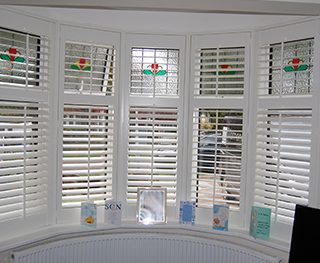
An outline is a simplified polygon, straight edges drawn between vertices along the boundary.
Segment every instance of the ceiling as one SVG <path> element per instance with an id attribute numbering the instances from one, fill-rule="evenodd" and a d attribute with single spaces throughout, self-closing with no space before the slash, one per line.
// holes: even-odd
<path id="1" fill-rule="evenodd" d="M 141 10 L 164 11 L 187 12 L 214 13 L 228 13 L 251 14 L 275 14 L 292 15 L 315 16 L 320 15 L 320 0 L 0 0 L 0 4 L 5 5 L 41 6 L 50 7 L 79 8 L 101 9 L 124 10 Z"/>

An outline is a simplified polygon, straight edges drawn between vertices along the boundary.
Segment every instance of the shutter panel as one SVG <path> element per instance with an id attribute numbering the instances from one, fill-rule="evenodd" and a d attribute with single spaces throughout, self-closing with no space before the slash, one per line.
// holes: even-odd
<path id="1" fill-rule="evenodd" d="M 167 189 L 167 203 L 175 204 L 176 200 L 177 162 L 178 150 L 178 112 L 177 108 L 143 107 L 137 107 L 131 106 L 129 114 L 129 134 L 128 157 L 128 168 L 127 199 L 128 202 L 136 202 L 137 198 L 137 187 L 162 187 Z"/>
<path id="2" fill-rule="evenodd" d="M 195 53 L 195 66 L 194 95 L 203 97 L 206 96 L 243 96 L 244 90 L 244 79 L 245 57 L 245 47 L 225 47 L 223 48 L 205 48 L 197 49 Z"/>
<path id="3" fill-rule="evenodd" d="M 131 48 L 131 80 L 130 93 L 131 95 L 148 96 L 159 97 L 164 96 L 177 97 L 179 92 L 178 88 L 179 82 L 179 49 L 165 49 L 143 48 Z"/>
<path id="4" fill-rule="evenodd" d="M 64 88 L 66 93 L 78 94 L 95 95 L 107 96 L 114 95 L 114 85 L 115 63 L 115 50 L 113 46 L 106 46 L 73 42 L 67 41 L 65 44 L 65 84 Z"/>
<path id="5" fill-rule="evenodd" d="M 38 103 L 16 102 L 0 101 L 0 198 L 0 221 L 16 218 L 22 218 L 34 214 L 42 212 L 47 208 L 47 130 L 48 115 L 47 108 L 44 104 Z"/>
<path id="6" fill-rule="evenodd" d="M 195 109 L 193 117 L 192 178 L 192 199 L 196 201 L 199 207 L 212 207 L 213 203 L 229 204 L 231 209 L 235 210 L 239 209 L 240 199 L 240 186 L 242 150 L 243 110 L 231 109 L 233 110 L 201 108 L 202 109 Z"/>
<path id="7" fill-rule="evenodd" d="M 114 126 L 114 111 L 113 106 L 104 106 L 76 105 L 66 104 L 64 108 L 63 133 L 63 165 L 62 206 L 69 207 L 80 206 L 82 201 L 91 200 L 98 204 L 103 204 L 105 200 L 112 196 L 112 180 L 113 148 Z"/>
<path id="8" fill-rule="evenodd" d="M 313 73 L 314 39 L 305 39 L 303 40 L 298 40 L 287 42 L 283 42 L 272 44 L 265 44 L 260 47 L 259 62 L 259 88 L 258 93 L 260 97 L 269 96 L 290 96 L 294 95 L 298 96 L 311 94 L 313 82 Z"/>
<path id="9" fill-rule="evenodd" d="M 5 29 L 0 29 L 0 85 L 3 87 L 10 87 L 30 89 L 41 90 L 48 90 L 48 61 L 49 47 L 48 38 L 43 36 L 38 36 Z"/>
<path id="10" fill-rule="evenodd" d="M 270 207 L 277 221 L 292 222 L 294 216 L 295 204 L 308 205 L 311 144 L 311 124 L 312 112 L 308 109 L 260 109 L 258 112 L 257 127 L 257 148 L 255 201 Z"/>

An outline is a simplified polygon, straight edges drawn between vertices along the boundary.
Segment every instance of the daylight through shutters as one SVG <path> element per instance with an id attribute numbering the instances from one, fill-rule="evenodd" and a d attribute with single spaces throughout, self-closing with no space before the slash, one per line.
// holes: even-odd
<path id="1" fill-rule="evenodd" d="M 162 187 L 167 188 L 167 199 L 168 203 L 174 204 L 176 200 L 177 161 L 178 151 L 178 112 L 176 108 L 140 107 L 131 107 L 129 115 L 129 134 L 128 157 L 128 177 L 127 202 L 135 202 L 137 197 L 137 187 Z"/>

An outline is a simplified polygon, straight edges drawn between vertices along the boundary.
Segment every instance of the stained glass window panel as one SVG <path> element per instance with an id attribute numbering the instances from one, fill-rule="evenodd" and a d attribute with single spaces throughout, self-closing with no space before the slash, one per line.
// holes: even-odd
<path id="1" fill-rule="evenodd" d="M 4 29 L 0 29 L 0 85 L 18 88 L 39 89 L 47 89 L 48 85 L 48 65 L 49 43 L 47 37 L 33 35 L 21 32 Z"/>
<path id="2" fill-rule="evenodd" d="M 311 93 L 313 82 L 314 39 L 305 39 L 303 40 L 299 40 L 288 42 L 284 42 L 266 45 L 261 48 L 260 58 L 259 91 L 259 96 L 272 95 L 282 96 L 293 95 L 307 95 Z"/>
<path id="3" fill-rule="evenodd" d="M 179 93 L 178 87 L 179 83 L 179 50 L 173 49 L 137 48 L 132 48 L 131 53 L 131 70 L 130 93 L 131 95 L 150 96 L 154 97 L 169 96 L 177 97 Z"/>
<path id="4" fill-rule="evenodd" d="M 115 49 L 111 46 L 103 46 L 91 44 L 67 42 L 65 46 L 65 93 L 73 93 L 77 94 L 110 96 L 114 94 L 114 84 L 115 62 Z"/>
<path id="5" fill-rule="evenodd" d="M 245 57 L 245 47 L 231 47 L 229 48 L 209 48 L 197 50 L 195 54 L 195 65 L 194 94 L 201 97 L 208 96 L 243 96 L 244 88 Z"/>

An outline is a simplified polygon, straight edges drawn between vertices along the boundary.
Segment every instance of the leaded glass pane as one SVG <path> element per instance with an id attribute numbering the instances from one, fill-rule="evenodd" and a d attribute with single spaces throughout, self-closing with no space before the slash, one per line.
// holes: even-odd
<path id="1" fill-rule="evenodd" d="M 67 42 L 65 46 L 65 92 L 68 93 L 89 94 L 94 95 L 114 95 L 114 89 L 115 51 L 113 47 L 71 42 Z"/>
<path id="2" fill-rule="evenodd" d="M 136 48 L 132 48 L 131 53 L 131 70 L 130 93 L 131 95 L 154 96 L 152 97 L 163 96 L 178 96 L 179 72 L 179 50 L 173 49 Z"/>

